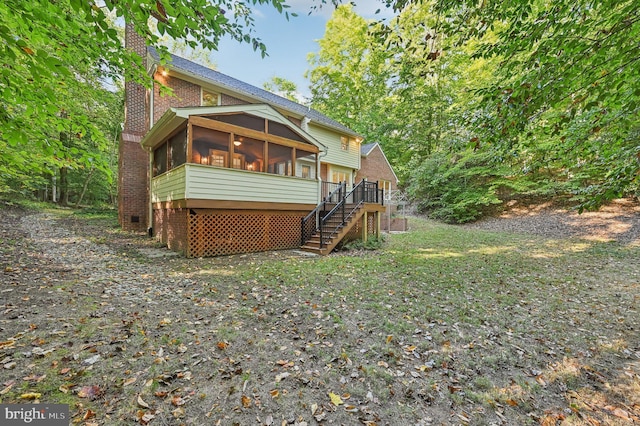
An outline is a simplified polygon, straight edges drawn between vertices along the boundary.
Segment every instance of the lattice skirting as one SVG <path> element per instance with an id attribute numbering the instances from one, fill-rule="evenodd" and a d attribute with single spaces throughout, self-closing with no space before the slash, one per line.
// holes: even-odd
<path id="1" fill-rule="evenodd" d="M 378 233 L 377 224 L 377 212 L 365 212 L 362 218 L 356 223 L 353 226 L 345 236 L 341 242 L 344 243 L 351 241 L 362 239 L 363 233 L 363 226 L 365 220 L 367 224 L 367 238 L 372 237 L 376 237 Z"/>
<path id="2" fill-rule="evenodd" d="M 288 249 L 300 247 L 301 229 L 301 219 L 309 212 L 303 211 L 244 211 L 205 209 L 165 209 L 154 211 L 154 232 L 170 249 L 180 251 L 189 257 L 204 257 L 273 250 Z"/>

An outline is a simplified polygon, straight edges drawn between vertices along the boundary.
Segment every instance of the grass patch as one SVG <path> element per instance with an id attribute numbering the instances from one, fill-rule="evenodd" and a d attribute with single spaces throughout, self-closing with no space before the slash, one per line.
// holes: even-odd
<path id="1" fill-rule="evenodd" d="M 613 407 L 637 417 L 633 390 L 640 388 L 639 290 L 640 248 L 622 244 L 570 239 L 553 239 L 516 234 L 478 231 L 412 218 L 412 233 L 390 235 L 377 251 L 358 250 L 335 253 L 326 257 L 262 254 L 203 259 L 145 260 L 139 282 L 139 299 L 109 297 L 80 280 L 51 286 L 70 325 L 64 338 L 46 332 L 57 323 L 50 317 L 41 319 L 39 328 L 29 329 L 19 343 L 31 346 L 37 332 L 57 351 L 34 364 L 48 374 L 40 385 L 50 401 L 90 402 L 76 395 L 83 386 L 97 385 L 104 393 L 92 406 L 99 424 L 132 423 L 139 411 L 152 412 L 157 424 L 253 424 L 271 417 L 272 423 L 417 424 L 430 417 L 432 424 L 553 424 L 573 412 L 573 423 L 616 420 Z M 149 244 L 148 239 L 106 231 L 101 225 L 115 221 L 115 212 L 84 212 L 62 222 L 96 242 L 119 248 L 124 255 Z M 131 253 L 100 274 L 114 273 L 118 280 L 102 280 L 109 289 L 129 280 L 128 268 L 142 265 Z M 69 395 L 58 394 L 62 368 L 85 369 L 85 376 L 73 377 Z M 26 388 L 21 375 L 11 369 L 16 385 L 5 393 L 3 402 L 14 402 Z M 26 302 L 15 293 L 15 306 L 46 306 L 32 290 Z M 22 359 L 18 351 L 4 354 L 26 369 L 33 361 Z M 94 366 L 83 365 L 94 349 L 102 357 Z M 17 335 L 27 324 L 17 320 L 16 330 L 6 335 Z M 341 397 L 342 404 L 333 403 L 330 394 Z M 138 395 L 152 408 L 139 406 Z"/>

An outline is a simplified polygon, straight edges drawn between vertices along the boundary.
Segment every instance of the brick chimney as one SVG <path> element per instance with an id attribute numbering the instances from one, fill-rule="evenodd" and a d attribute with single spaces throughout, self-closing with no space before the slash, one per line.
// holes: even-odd
<path id="1" fill-rule="evenodd" d="M 148 120 L 148 102 L 147 90 L 143 85 L 130 81 L 125 81 L 125 116 L 124 127 L 119 146 L 118 185 L 118 204 L 119 222 L 123 230 L 130 231 L 147 231 L 148 225 L 149 181 L 149 154 L 141 148 L 140 141 L 149 129 Z M 133 25 L 126 23 L 125 34 L 125 46 L 146 60 L 147 54 L 147 49 L 143 38 L 135 32 Z"/>

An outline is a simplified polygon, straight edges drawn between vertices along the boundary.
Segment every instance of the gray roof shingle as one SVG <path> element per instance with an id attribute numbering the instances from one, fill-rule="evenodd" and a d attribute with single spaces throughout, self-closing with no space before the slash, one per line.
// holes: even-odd
<path id="1" fill-rule="evenodd" d="M 357 133 L 342 124 L 311 108 L 272 93 L 196 63 L 171 53 L 171 62 L 169 66 L 171 69 L 191 75 L 215 85 L 221 86 L 248 97 L 256 100 L 301 116 L 305 116 L 315 122 L 341 132 L 354 136 L 359 136 Z M 153 47 L 149 47 L 149 53 L 155 62 L 159 62 L 159 56 L 157 52 Z"/>
<path id="2" fill-rule="evenodd" d="M 360 146 L 361 155 L 365 156 L 369 155 L 369 154 L 374 147 L 379 144 L 377 142 L 373 142 L 375 143 L 364 144 Z"/>

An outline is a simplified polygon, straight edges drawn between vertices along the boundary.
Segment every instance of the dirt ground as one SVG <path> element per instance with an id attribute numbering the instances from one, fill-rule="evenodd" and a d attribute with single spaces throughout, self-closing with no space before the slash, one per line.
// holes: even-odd
<path id="1" fill-rule="evenodd" d="M 309 257 L 302 252 L 288 251 L 230 256 L 203 261 L 176 257 L 142 234 L 126 234 L 97 221 L 91 225 L 68 214 L 33 213 L 7 206 L 0 206 L 0 403 L 51 402 L 69 404 L 73 423 L 89 426 L 130 424 L 169 425 L 278 425 L 345 424 L 487 425 L 558 424 L 571 417 L 572 410 L 539 412 L 530 407 L 530 416 L 514 420 L 503 414 L 513 404 L 524 405 L 510 396 L 500 399 L 496 406 L 479 403 L 460 391 L 466 378 L 447 367 L 455 358 L 433 363 L 413 359 L 420 354 L 410 345 L 403 345 L 392 369 L 389 357 L 373 360 L 371 368 L 355 359 L 373 356 L 366 353 L 349 354 L 333 345 L 341 338 L 366 339 L 367 335 L 342 335 L 328 308 L 234 278 L 233 269 L 250 264 L 257 272 L 265 262 Z M 576 237 L 640 245 L 639 205 L 620 201 L 596 213 L 577 214 L 551 206 L 515 206 L 500 217 L 478 222 L 468 228 L 535 234 L 557 238 Z M 640 418 L 640 348 L 619 350 L 629 367 L 619 373 L 630 375 L 625 405 L 608 406 L 604 420 L 565 423 L 570 424 L 639 424 Z M 439 389 L 437 379 L 414 385 L 425 370 L 438 368 L 449 388 Z M 608 385 L 598 371 L 584 371 L 599 387 Z M 374 376 L 380 388 L 366 387 L 364 377 Z M 514 356 L 527 356 L 532 351 L 515 345 Z M 401 372 L 404 364 L 411 365 L 417 365 L 409 375 Z M 341 392 L 347 382 L 358 392 Z M 535 369 L 530 372 L 533 382 L 541 377 Z M 433 334 L 444 325 L 431 322 Z M 465 411 L 455 409 L 456 404 L 467 407 Z M 518 388 L 523 384 L 513 382 L 509 387 Z M 477 380 L 476 387 L 489 386 Z M 235 343 L 241 335 L 244 345 Z M 424 336 L 423 329 L 412 332 Z"/>

